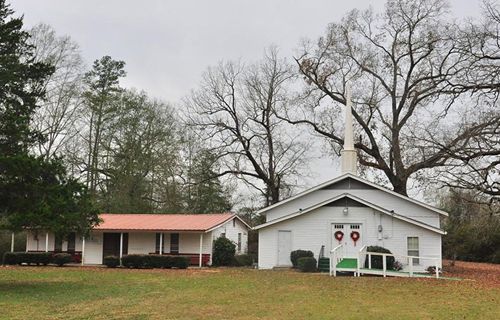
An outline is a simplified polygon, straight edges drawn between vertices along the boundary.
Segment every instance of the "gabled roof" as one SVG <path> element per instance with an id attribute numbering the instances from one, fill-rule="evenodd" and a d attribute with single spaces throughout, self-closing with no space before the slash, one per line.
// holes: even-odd
<path id="1" fill-rule="evenodd" d="M 264 208 L 257 211 L 258 214 L 262 214 L 272 209 L 296 199 L 318 190 L 322 189 L 336 183 L 349 178 L 353 179 L 369 186 L 400 198 L 413 203 L 430 210 L 442 215 L 448 216 L 448 213 L 432 206 L 421 201 L 416 200 L 393 191 L 378 185 L 374 183 L 355 175 L 350 173 L 346 173 L 338 177 L 325 182 L 297 194 L 296 195 Z"/>
<path id="2" fill-rule="evenodd" d="M 235 218 L 239 220 L 246 226 L 250 228 L 243 220 L 233 213 L 207 214 L 114 214 L 104 213 L 99 215 L 102 222 L 93 228 L 94 230 L 109 231 L 113 230 L 158 231 L 190 231 L 207 232 L 212 230 Z"/>
<path id="3" fill-rule="evenodd" d="M 344 198 L 348 198 L 358 202 L 390 216 L 395 218 L 412 224 L 437 233 L 442 234 L 446 234 L 446 232 L 438 228 L 405 216 L 395 213 L 358 197 L 348 193 L 344 193 L 328 199 L 319 203 L 309 207 L 281 217 L 270 221 L 255 227 L 252 229 L 256 230 L 270 226 L 280 222 L 300 216 L 307 213 L 324 206 L 330 203 L 338 200 Z"/>

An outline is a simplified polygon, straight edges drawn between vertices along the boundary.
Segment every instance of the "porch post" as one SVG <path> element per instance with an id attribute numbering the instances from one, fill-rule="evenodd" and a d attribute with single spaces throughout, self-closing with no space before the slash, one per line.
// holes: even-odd
<path id="1" fill-rule="evenodd" d="M 16 233 L 12 232 L 11 239 L 11 252 L 14 252 L 14 248 L 15 234 Z"/>
<path id="2" fill-rule="evenodd" d="M 123 250 L 123 232 L 121 232 L 120 235 L 120 257 L 119 255 L 120 261 L 120 266 L 122 262 Z"/>
<path id="3" fill-rule="evenodd" d="M 202 253 L 203 237 L 203 233 L 200 233 L 200 237 L 199 252 L 199 266 L 201 269 L 202 265 Z"/>
<path id="4" fill-rule="evenodd" d="M 82 267 L 84 264 L 85 248 L 85 236 L 82 236 L 82 248 L 81 263 Z"/>
<path id="5" fill-rule="evenodd" d="M 28 230 L 26 238 L 26 252 L 28 252 L 29 244 L 29 236 L 30 232 Z"/>
<path id="6" fill-rule="evenodd" d="M 49 234 L 50 233 L 46 232 L 45 247 L 45 252 L 48 252 Z"/>
<path id="7" fill-rule="evenodd" d="M 160 233 L 159 246 L 159 254 L 162 255 L 163 251 L 163 233 Z"/>

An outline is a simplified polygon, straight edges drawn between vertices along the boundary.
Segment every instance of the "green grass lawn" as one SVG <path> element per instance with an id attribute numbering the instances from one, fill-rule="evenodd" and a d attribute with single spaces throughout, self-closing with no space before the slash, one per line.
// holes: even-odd
<path id="1" fill-rule="evenodd" d="M 496 319 L 500 313 L 500 288 L 486 285 L 480 282 L 425 279 L 363 277 L 329 277 L 323 274 L 305 274 L 289 271 L 261 271 L 246 269 L 164 270 L 123 270 L 99 268 L 58 267 L 0 267 L 0 319 L 229 319 L 415 319 L 458 319 L 471 318 Z"/>

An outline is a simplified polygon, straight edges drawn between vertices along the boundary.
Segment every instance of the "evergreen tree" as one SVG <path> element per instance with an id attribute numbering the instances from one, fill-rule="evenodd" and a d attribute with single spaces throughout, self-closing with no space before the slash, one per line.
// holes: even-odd
<path id="1" fill-rule="evenodd" d="M 62 234 L 72 231 L 84 231 L 97 221 L 97 214 L 93 209 L 84 187 L 74 179 L 68 178 L 61 159 L 50 159 L 46 161 L 29 153 L 34 143 L 44 140 L 42 134 L 34 130 L 30 125 L 38 105 L 37 102 L 44 98 L 45 81 L 52 73 L 54 69 L 51 65 L 34 62 L 34 47 L 28 43 L 29 35 L 23 28 L 22 18 L 12 18 L 13 12 L 4 0 L 0 0 L 0 225 L 15 231 L 24 227 L 49 230 Z"/>
<path id="2" fill-rule="evenodd" d="M 216 156 L 211 152 L 207 150 L 200 150 L 195 156 L 188 172 L 189 183 L 187 193 L 187 210 L 192 213 L 216 213 L 225 212 L 231 209 L 231 205 L 228 193 L 224 189 L 219 178 L 217 177 L 216 168 Z"/>
<path id="3" fill-rule="evenodd" d="M 100 59 L 94 61 L 93 68 L 85 76 L 85 82 L 87 89 L 84 94 L 87 120 L 88 120 L 87 155 L 86 166 L 85 170 L 87 174 L 87 185 L 94 199 L 97 195 L 98 187 L 101 183 L 101 177 L 100 173 L 103 169 L 101 158 L 105 157 L 102 152 L 104 145 L 103 137 L 109 123 L 116 115 L 116 103 L 119 99 L 118 95 L 122 90 L 119 84 L 119 80 L 127 74 L 124 70 L 125 62 L 114 60 L 109 56 L 105 56 Z"/>

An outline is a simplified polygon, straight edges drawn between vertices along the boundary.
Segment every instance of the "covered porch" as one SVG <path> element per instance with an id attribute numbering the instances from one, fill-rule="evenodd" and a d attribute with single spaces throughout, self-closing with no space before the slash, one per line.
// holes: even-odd
<path id="1" fill-rule="evenodd" d="M 86 237 L 82 237 L 82 264 L 101 264 L 106 256 L 117 256 L 121 260 L 124 255 L 131 254 L 154 254 L 165 255 L 186 256 L 190 257 L 190 264 L 201 267 L 210 264 L 211 260 L 211 241 L 210 233 L 202 232 L 188 232 L 177 230 L 170 230 L 167 232 L 160 230 L 142 231 L 122 230 L 96 230 Z"/>

